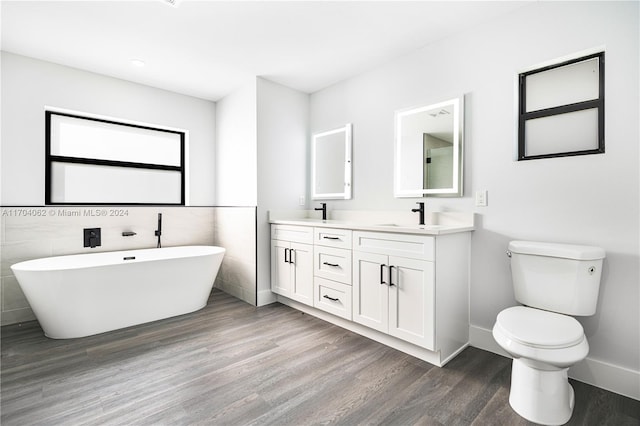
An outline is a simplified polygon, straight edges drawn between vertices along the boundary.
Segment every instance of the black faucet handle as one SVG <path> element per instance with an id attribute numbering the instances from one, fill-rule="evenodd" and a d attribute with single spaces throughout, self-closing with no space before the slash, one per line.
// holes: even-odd
<path id="1" fill-rule="evenodd" d="M 101 245 L 101 228 L 83 228 L 83 246 L 86 247 L 94 248 Z"/>

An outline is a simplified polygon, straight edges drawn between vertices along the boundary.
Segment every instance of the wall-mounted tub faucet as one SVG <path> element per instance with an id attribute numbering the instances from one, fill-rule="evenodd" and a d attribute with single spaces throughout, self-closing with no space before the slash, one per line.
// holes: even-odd
<path id="1" fill-rule="evenodd" d="M 316 211 L 322 211 L 322 220 L 326 220 L 327 218 L 327 216 L 326 203 L 321 203 L 322 208 L 315 208 Z"/>
<path id="2" fill-rule="evenodd" d="M 158 220 L 157 229 L 155 232 L 155 236 L 157 236 L 157 248 L 161 248 L 161 244 L 162 224 L 162 213 L 158 213 Z"/>
<path id="3" fill-rule="evenodd" d="M 425 217 L 424 202 L 417 202 L 416 204 L 420 205 L 419 206 L 419 208 L 415 208 L 410 211 L 414 212 L 419 212 L 419 225 L 424 225 L 425 223 Z"/>

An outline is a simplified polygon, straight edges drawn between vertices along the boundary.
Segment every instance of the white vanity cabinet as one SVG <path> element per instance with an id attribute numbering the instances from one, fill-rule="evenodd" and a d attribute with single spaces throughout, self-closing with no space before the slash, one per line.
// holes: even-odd
<path id="1" fill-rule="evenodd" d="M 378 254 L 354 251 L 353 257 L 354 265 L 353 294 L 353 321 L 431 350 L 434 349 L 434 275 L 433 262 Z"/>
<path id="2" fill-rule="evenodd" d="M 353 270 L 353 320 L 382 332 L 431 350 L 435 349 L 434 335 L 435 307 L 433 248 L 435 237 L 380 233 L 356 232 L 354 236 Z"/>
<path id="3" fill-rule="evenodd" d="M 313 306 L 313 228 L 283 225 L 272 225 L 271 254 L 271 289 L 275 293 L 308 305 Z"/>
<path id="4" fill-rule="evenodd" d="M 442 355 L 449 356 L 466 345 L 468 338 L 468 233 L 433 236 L 355 231 L 353 235 L 353 321 L 432 351 L 443 351 Z"/>
<path id="5" fill-rule="evenodd" d="M 303 221 L 272 224 L 271 284 L 273 292 L 281 296 L 278 301 L 370 338 L 441 367 L 469 344 L 469 256 L 472 225 L 454 226 L 432 225 L 431 230 L 420 228 L 393 229 L 391 225 L 348 225 L 337 223 L 335 227 L 312 225 L 305 226 Z"/>

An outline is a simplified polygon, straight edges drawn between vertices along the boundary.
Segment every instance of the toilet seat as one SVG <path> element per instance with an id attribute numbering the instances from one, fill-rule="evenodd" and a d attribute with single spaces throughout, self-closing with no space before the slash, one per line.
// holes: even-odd
<path id="1" fill-rule="evenodd" d="M 496 324 L 505 336 L 521 344 L 538 348 L 551 349 L 560 349 L 578 345 L 584 338 L 584 331 L 581 325 L 575 318 L 557 313 L 521 306 L 515 306 L 504 310 L 498 314 Z"/>
<path id="2" fill-rule="evenodd" d="M 548 369 L 560 369 L 568 367 L 585 358 L 589 350 L 589 346 L 582 327 L 575 318 L 560 314 L 522 306 L 517 306 L 506 309 L 499 313 L 493 329 L 493 336 L 498 344 L 515 358 L 525 358 L 537 363 L 542 363 L 539 368 Z"/>

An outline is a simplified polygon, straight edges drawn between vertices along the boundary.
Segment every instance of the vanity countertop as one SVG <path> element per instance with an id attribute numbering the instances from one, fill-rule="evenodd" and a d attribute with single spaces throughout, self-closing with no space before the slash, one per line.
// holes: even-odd
<path id="1" fill-rule="evenodd" d="M 354 221 L 336 220 L 325 220 L 314 218 L 295 218 L 291 219 L 271 219 L 270 223 L 274 224 L 307 226 L 331 228 L 346 229 L 368 231 L 398 233 L 432 235 L 439 235 L 472 231 L 476 228 L 470 224 L 442 224 L 412 225 L 388 222 L 377 224 L 371 224 Z"/>

